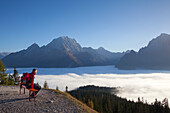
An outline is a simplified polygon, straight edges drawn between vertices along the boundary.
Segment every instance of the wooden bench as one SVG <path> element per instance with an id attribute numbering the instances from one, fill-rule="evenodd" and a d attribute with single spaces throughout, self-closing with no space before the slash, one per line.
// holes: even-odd
<path id="1" fill-rule="evenodd" d="M 29 89 L 29 102 L 31 98 L 30 96 L 32 91 L 34 94 L 34 102 L 35 100 L 35 92 L 37 91 L 39 91 L 33 88 L 29 88 L 28 91 Z M 26 86 L 26 84 L 20 84 L 20 91 L 19 91 L 21 95 L 21 89 L 24 88 L 24 95 L 25 93 L 25 89 L 27 89 Z"/>

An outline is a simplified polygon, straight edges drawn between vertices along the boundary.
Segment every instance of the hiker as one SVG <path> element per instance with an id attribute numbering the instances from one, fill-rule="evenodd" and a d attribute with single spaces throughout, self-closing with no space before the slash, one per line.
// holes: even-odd
<path id="1" fill-rule="evenodd" d="M 27 89 L 31 88 L 35 88 L 33 89 L 39 90 L 35 92 L 35 95 L 38 93 L 41 88 L 41 86 L 39 86 L 39 85 L 34 83 L 34 78 L 36 77 L 34 77 L 37 72 L 37 69 L 33 69 L 32 72 L 33 73 L 29 73 L 29 77 L 27 82 L 26 85 Z M 34 93 L 33 93 L 29 96 L 33 98 L 34 97 Z"/>

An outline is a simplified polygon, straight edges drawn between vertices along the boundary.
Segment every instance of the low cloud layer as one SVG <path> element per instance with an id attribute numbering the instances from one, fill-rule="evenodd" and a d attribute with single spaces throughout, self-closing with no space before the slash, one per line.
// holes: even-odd
<path id="1" fill-rule="evenodd" d="M 38 83 L 42 86 L 46 80 L 49 86 L 49 87 L 55 89 L 57 85 L 58 86 L 60 90 L 65 91 L 65 87 L 68 86 L 69 90 L 72 90 L 79 87 L 79 86 L 90 85 L 104 86 L 113 87 L 122 87 L 119 90 L 118 96 L 124 97 L 128 99 L 135 100 L 139 97 L 144 97 L 144 100 L 146 100 L 149 102 L 154 102 L 156 97 L 159 100 L 164 100 L 162 99 L 166 98 L 170 99 L 170 72 L 168 71 L 163 71 L 165 72 L 159 71 L 144 70 L 126 71 L 118 70 L 116 69 L 112 66 L 107 66 L 103 67 L 92 67 L 74 68 L 66 69 L 68 68 L 60 69 L 57 68 L 49 69 L 38 68 L 38 73 L 35 78 Z M 24 72 L 30 72 L 32 68 L 25 68 L 23 69 L 19 69 L 17 70 L 21 73 L 20 74 Z M 12 72 L 12 70 L 8 69 L 9 72 Z"/>
<path id="2" fill-rule="evenodd" d="M 70 74 L 62 75 L 37 75 L 36 77 L 36 81 L 37 81 L 43 86 L 45 80 L 48 82 L 49 86 L 49 87 L 55 89 L 57 85 L 58 86 L 60 90 L 64 91 L 65 90 L 65 86 L 68 86 L 69 90 L 75 89 L 76 88 L 80 86 L 89 85 L 105 86 L 112 87 L 122 87 L 118 89 L 120 90 L 120 93 L 119 91 L 118 96 L 125 97 L 128 99 L 138 100 L 136 99 L 139 97 L 144 97 L 144 100 L 146 100 L 149 102 L 153 102 L 155 99 L 156 98 L 159 100 L 163 100 L 165 97 L 170 99 L 170 74 L 161 73 L 145 74 L 132 74 L 128 75 L 110 74 L 86 74 L 80 75 L 82 76 L 72 73 L 68 73 Z"/>

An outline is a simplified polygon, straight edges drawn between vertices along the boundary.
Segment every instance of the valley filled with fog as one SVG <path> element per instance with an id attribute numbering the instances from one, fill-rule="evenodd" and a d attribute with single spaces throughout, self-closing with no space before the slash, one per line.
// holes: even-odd
<path id="1" fill-rule="evenodd" d="M 36 76 L 35 77 L 35 82 L 38 82 L 42 87 L 44 83 L 44 81 L 47 81 L 49 88 L 55 89 L 57 85 L 58 86 L 60 90 L 65 91 L 65 88 L 67 85 L 69 90 L 72 90 L 79 87 L 79 86 L 90 85 L 104 86 L 113 87 L 119 87 L 119 92 L 117 95 L 128 99 L 132 99 L 136 101 L 138 97 L 142 97 L 149 102 L 154 102 L 156 98 L 161 101 L 165 98 L 166 98 L 170 99 L 170 71 L 152 70 L 119 70 L 113 66 L 94 66 L 93 67 L 89 67 L 67 68 L 37 68 L 38 72 Z M 31 72 L 33 68 L 17 68 L 17 70 L 21 76 L 23 72 Z M 13 73 L 13 68 L 8 68 L 7 71 L 9 73 Z"/>

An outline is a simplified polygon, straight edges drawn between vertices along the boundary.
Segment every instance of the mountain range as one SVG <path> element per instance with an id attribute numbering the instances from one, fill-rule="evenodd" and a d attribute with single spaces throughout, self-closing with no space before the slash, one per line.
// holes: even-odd
<path id="1" fill-rule="evenodd" d="M 71 67 L 88 66 L 108 65 L 113 65 L 117 63 L 120 59 L 120 58 L 126 54 L 126 52 L 118 53 L 114 53 L 106 50 L 102 47 L 98 48 L 99 49 L 94 49 L 90 47 L 81 47 L 81 45 L 74 39 L 70 38 L 66 36 L 62 36 L 53 40 L 48 44 L 41 47 L 39 47 L 39 45 L 35 43 L 30 46 L 26 49 L 22 50 L 21 51 L 12 53 L 3 58 L 2 60 L 6 67 L 35 67 L 48 68 L 52 67 L 57 68 Z"/>
<path id="2" fill-rule="evenodd" d="M 133 51 L 131 51 L 123 56 L 120 60 L 116 65 L 117 68 L 120 69 L 153 69 L 166 70 L 170 70 L 170 35 L 168 34 L 162 33 L 162 34 L 155 38 L 151 40 L 147 46 L 142 48 L 137 52 Z"/>

